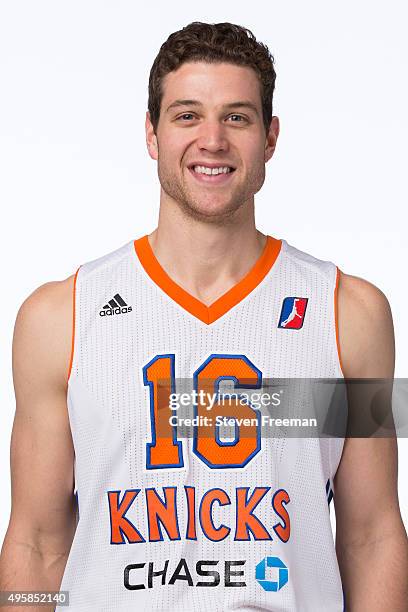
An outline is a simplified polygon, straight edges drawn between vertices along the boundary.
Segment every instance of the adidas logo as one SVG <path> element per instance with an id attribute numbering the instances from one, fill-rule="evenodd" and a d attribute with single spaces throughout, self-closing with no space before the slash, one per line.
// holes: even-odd
<path id="1" fill-rule="evenodd" d="M 108 303 L 104 305 L 102 310 L 99 313 L 100 316 L 109 316 L 117 314 L 121 314 L 132 311 L 132 307 L 127 305 L 121 296 L 117 293 Z"/>

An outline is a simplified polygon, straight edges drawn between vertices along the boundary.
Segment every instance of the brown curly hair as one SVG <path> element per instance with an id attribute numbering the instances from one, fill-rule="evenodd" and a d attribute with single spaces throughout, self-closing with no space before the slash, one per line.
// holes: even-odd
<path id="1" fill-rule="evenodd" d="M 218 63 L 225 62 L 237 65 L 248 66 L 254 69 L 260 80 L 263 117 L 266 132 L 268 132 L 272 117 L 272 102 L 275 85 L 276 75 L 274 68 L 274 58 L 265 44 L 258 41 L 250 30 L 238 25 L 229 23 L 222 23 L 212 24 L 200 22 L 192 22 L 180 30 L 172 33 L 162 45 L 159 52 L 154 61 L 150 72 L 148 90 L 148 108 L 155 133 L 158 125 L 163 94 L 162 87 L 162 80 L 170 72 L 175 70 L 184 63 L 190 61 L 202 61 L 210 63 Z"/>

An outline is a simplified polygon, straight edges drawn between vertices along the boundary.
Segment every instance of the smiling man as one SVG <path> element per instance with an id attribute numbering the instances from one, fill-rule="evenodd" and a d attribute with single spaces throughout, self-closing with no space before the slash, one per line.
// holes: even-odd
<path id="1" fill-rule="evenodd" d="M 180 209 L 179 216 L 191 225 L 193 220 L 209 224 L 209 231 L 216 231 L 214 226 L 237 225 L 237 217 L 245 216 L 247 221 L 251 221 L 254 194 L 260 190 L 265 178 L 265 163 L 272 155 L 279 131 L 278 117 L 272 117 L 267 133 L 263 117 L 259 78 L 252 67 L 222 63 L 186 62 L 163 78 L 162 120 L 149 113 L 146 122 L 149 152 L 152 157 L 158 161 L 158 170 L 162 191 L 161 207 L 175 206 Z M 265 148 L 266 132 L 268 142 Z"/>
<path id="2" fill-rule="evenodd" d="M 344 274 L 331 262 L 318 259 L 255 227 L 254 197 L 265 181 L 265 165 L 273 156 L 279 133 L 279 119 L 271 113 L 275 74 L 272 55 L 249 31 L 237 25 L 193 23 L 170 35 L 156 58 L 150 72 L 146 136 L 148 152 L 157 165 L 161 189 L 158 227 L 148 235 L 136 237 L 116 250 L 83 265 L 70 278 L 40 286 L 22 305 L 17 317 L 13 348 L 13 367 L 17 404 L 11 446 L 12 512 L 0 560 L 0 585 L 3 590 L 68 590 L 73 612 L 149 610 L 265 610 L 285 612 L 401 612 L 406 611 L 408 562 L 406 533 L 400 515 L 397 491 L 397 449 L 395 439 L 290 436 L 268 424 L 277 416 L 287 422 L 297 406 L 280 391 L 262 393 L 264 380 L 393 377 L 394 359 L 393 327 L 389 304 L 380 290 L 365 280 Z M 336 544 L 331 532 L 330 505 L 333 495 L 336 514 Z M 221 394 L 221 384 L 240 392 Z M 256 391 L 258 404 L 251 402 L 251 391 Z"/>

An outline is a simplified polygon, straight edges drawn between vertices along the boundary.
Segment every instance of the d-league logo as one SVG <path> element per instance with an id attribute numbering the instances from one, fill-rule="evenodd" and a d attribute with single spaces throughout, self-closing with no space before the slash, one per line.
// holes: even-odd
<path id="1" fill-rule="evenodd" d="M 299 329 L 303 326 L 307 303 L 308 303 L 308 298 L 298 297 L 285 297 L 283 301 L 278 327 L 278 328 L 293 329 Z"/>
<path id="2" fill-rule="evenodd" d="M 108 303 L 104 305 L 102 310 L 99 313 L 100 316 L 109 316 L 117 314 L 121 314 L 132 311 L 132 307 L 127 305 L 123 298 L 117 293 Z"/>

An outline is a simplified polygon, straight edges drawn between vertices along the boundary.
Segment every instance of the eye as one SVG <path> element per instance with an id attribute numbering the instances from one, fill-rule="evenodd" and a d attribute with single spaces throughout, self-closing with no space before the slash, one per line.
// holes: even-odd
<path id="1" fill-rule="evenodd" d="M 233 114 L 229 116 L 228 119 L 235 118 L 239 120 L 237 121 L 232 121 L 235 122 L 241 122 L 246 121 L 246 118 L 244 116 L 237 114 Z"/>
<path id="2" fill-rule="evenodd" d="M 182 119 L 183 120 L 188 120 L 188 118 L 194 118 L 194 115 L 191 113 L 183 113 L 183 114 L 177 117 L 176 119 L 178 120 Z"/>

